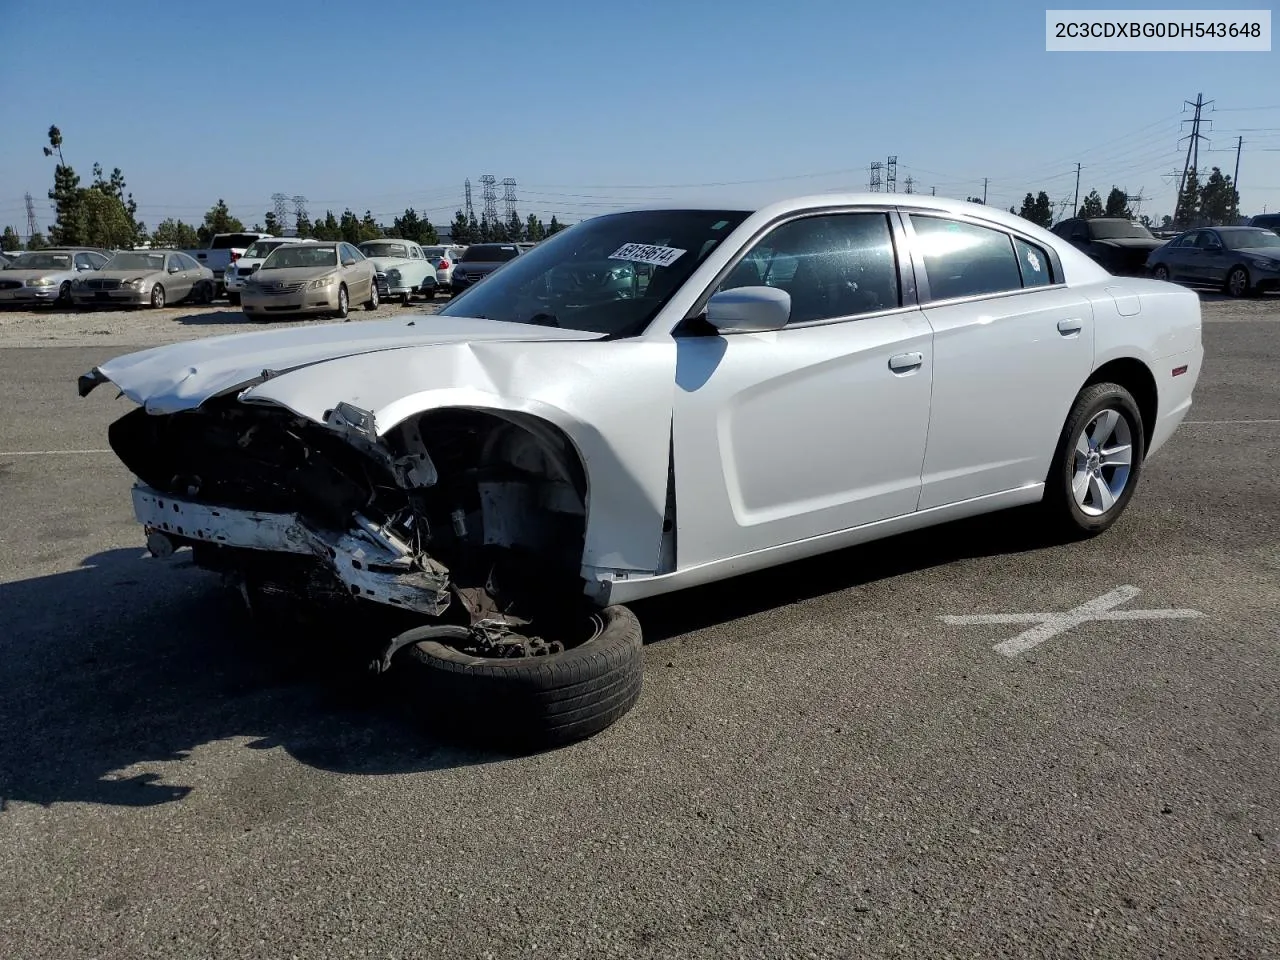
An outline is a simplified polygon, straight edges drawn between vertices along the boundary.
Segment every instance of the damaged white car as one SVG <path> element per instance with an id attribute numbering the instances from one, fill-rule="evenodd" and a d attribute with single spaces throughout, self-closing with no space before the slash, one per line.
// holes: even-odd
<path id="1" fill-rule="evenodd" d="M 939 198 L 858 194 L 801 198 L 761 207 L 634 210 L 594 217 L 545 241 L 432 315 L 236 335 L 151 349 L 112 360 L 81 377 L 81 395 L 107 380 L 140 406 L 110 426 L 110 445 L 137 478 L 132 500 L 153 554 L 190 546 L 198 564 L 234 574 L 251 599 L 268 588 L 306 602 L 396 610 L 414 622 L 386 642 L 378 663 L 414 672 L 453 725 L 536 746 L 570 741 L 602 730 L 634 705 L 641 689 L 641 631 L 625 603 L 956 518 L 1036 502 L 1051 527 L 1079 537 L 1112 525 L 1133 495 L 1144 464 L 1185 418 L 1202 361 L 1200 302 L 1194 293 L 1158 281 L 1115 278 L 1056 236 L 1006 212 Z"/>

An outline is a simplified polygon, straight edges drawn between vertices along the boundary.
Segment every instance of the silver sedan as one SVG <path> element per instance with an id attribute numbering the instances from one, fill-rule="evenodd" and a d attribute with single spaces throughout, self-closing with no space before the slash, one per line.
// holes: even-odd
<path id="1" fill-rule="evenodd" d="M 77 279 L 72 286 L 72 300 L 78 305 L 115 304 L 128 305 L 148 305 L 156 308 L 186 300 L 208 304 L 214 299 L 216 284 L 213 272 L 184 253 L 172 251 L 123 251 L 118 253 L 91 277 Z"/>

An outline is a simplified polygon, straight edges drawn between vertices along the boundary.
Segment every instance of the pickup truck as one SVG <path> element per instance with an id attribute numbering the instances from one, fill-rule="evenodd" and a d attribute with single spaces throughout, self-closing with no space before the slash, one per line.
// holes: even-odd
<path id="1" fill-rule="evenodd" d="M 213 271 L 216 285 L 215 295 L 220 298 L 226 294 L 224 279 L 225 271 L 243 255 L 246 249 L 259 239 L 271 238 L 272 234 L 249 232 L 215 234 L 207 248 L 193 249 L 178 251 L 193 258 L 199 263 Z"/>

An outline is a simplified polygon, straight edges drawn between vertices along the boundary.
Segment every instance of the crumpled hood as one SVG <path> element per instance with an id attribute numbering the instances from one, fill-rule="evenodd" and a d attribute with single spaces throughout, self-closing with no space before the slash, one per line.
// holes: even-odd
<path id="1" fill-rule="evenodd" d="M 430 349 L 435 345 L 463 342 L 581 341 L 599 339 L 602 334 L 535 325 L 425 314 L 382 321 L 335 323 L 232 335 L 171 344 L 119 357 L 96 367 L 79 379 L 81 397 L 103 382 L 113 382 L 124 395 L 153 413 L 169 413 L 196 408 L 207 399 L 271 378 L 286 379 L 291 371 L 355 355 L 402 349 Z"/>

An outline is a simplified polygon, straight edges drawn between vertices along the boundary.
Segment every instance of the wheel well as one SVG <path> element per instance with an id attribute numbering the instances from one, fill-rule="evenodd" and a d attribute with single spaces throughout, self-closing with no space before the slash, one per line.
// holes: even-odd
<path id="1" fill-rule="evenodd" d="M 1129 391 L 1137 403 L 1142 420 L 1145 441 L 1148 445 L 1156 423 L 1158 412 L 1158 394 L 1154 376 L 1145 364 L 1135 358 L 1120 358 L 1109 362 L 1098 368 L 1083 386 L 1087 387 L 1097 383 L 1115 383 Z"/>

